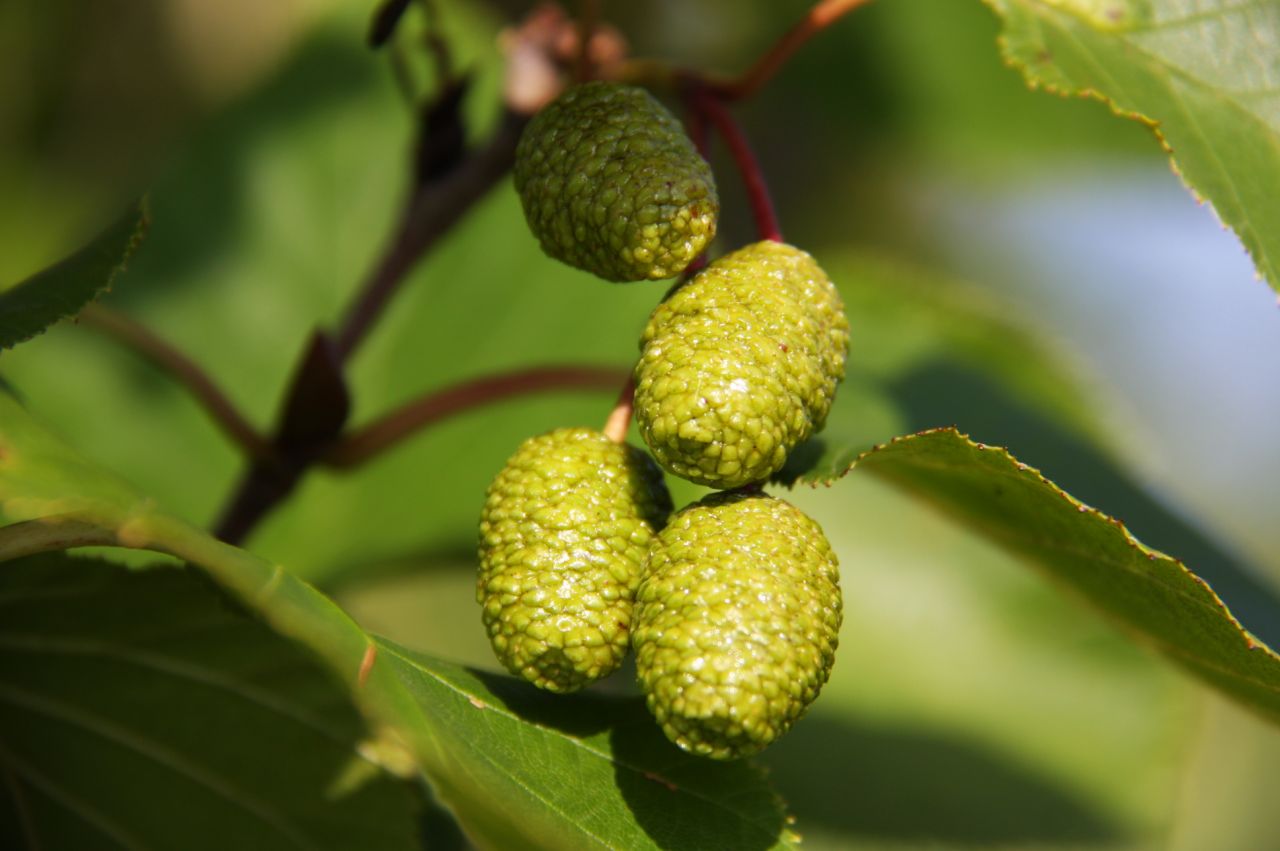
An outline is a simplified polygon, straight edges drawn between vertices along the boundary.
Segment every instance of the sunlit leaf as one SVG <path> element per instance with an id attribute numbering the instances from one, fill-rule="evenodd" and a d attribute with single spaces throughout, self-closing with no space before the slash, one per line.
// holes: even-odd
<path id="1" fill-rule="evenodd" d="M 461 668 L 379 641 L 379 664 L 391 665 L 429 717 L 442 742 L 443 767 L 431 774 L 464 823 L 493 848 L 515 847 L 530 842 L 549 849 L 580 848 L 745 849 L 794 848 L 780 801 L 768 789 L 759 770 L 748 762 L 722 763 L 688 756 L 666 740 L 640 699 L 582 695 L 570 699 L 539 692 L 520 680 Z"/>
<path id="2" fill-rule="evenodd" d="M 41 430 L 7 394 L 0 394 L 0 506 L 8 518 L 26 521 L 0 528 L 0 558 L 72 546 L 111 545 L 146 549 L 171 555 L 201 568 L 278 632 L 313 651 L 338 677 L 375 731 L 382 760 L 394 766 L 418 765 L 473 838 L 485 847 L 580 847 L 769 849 L 794 845 L 781 805 L 761 775 L 747 763 L 721 765 L 685 754 L 667 742 L 640 702 L 587 696 L 548 698 L 523 681 L 471 672 L 375 641 L 325 596 L 281 567 L 215 540 L 202 531 L 167 514 L 106 471 L 94 469 Z"/>
<path id="3" fill-rule="evenodd" d="M 1008 61 L 1020 69 L 1031 85 L 1064 94 L 1087 94 L 1104 100 L 1118 113 L 1149 120 L 1172 156 L 1176 167 L 1192 190 L 1212 203 L 1220 218 L 1238 234 L 1261 272 L 1277 290 L 1280 285 L 1280 166 L 1280 3 L 1221 0 L 985 0 L 1006 22 L 1001 42 Z"/>
<path id="4" fill-rule="evenodd" d="M 1020 556 L 1101 611 L 1140 642 L 1155 649 L 1185 669 L 1275 721 L 1280 723 L 1280 657 L 1243 627 L 1206 583 L 1180 562 L 1137 541 L 1119 521 L 1079 502 L 1033 469 L 1013 458 L 1006 450 L 976 443 L 952 429 L 938 429 L 894 440 L 861 456 L 854 469 L 870 472 L 911 493 L 929 501 L 970 528 Z"/>

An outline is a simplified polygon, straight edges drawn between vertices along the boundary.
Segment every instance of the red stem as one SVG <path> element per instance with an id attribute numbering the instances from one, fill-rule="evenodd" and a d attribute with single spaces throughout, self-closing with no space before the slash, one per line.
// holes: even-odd
<path id="1" fill-rule="evenodd" d="M 750 98 L 778 72 L 798 49 L 814 36 L 854 9 L 866 4 L 871 0 L 823 0 L 814 5 L 802 20 L 783 36 L 746 72 L 734 80 L 709 85 L 722 100 L 733 101 Z"/>
<path id="2" fill-rule="evenodd" d="M 629 375 L 621 390 L 616 404 L 610 414 L 602 431 L 611 440 L 616 443 L 621 443 L 625 442 L 633 413 L 635 386 L 634 377 Z"/>
<path id="3" fill-rule="evenodd" d="M 331 468 L 348 469 L 358 466 L 398 444 L 428 426 L 471 409 L 508 398 L 554 389 L 600 391 L 615 388 L 629 372 L 614 368 L 575 366 L 543 366 L 473 379 L 426 395 L 408 403 L 342 438 L 320 458 L 321 462 Z"/>
<path id="4" fill-rule="evenodd" d="M 759 239 L 782 242 L 780 226 L 759 164 L 741 128 L 722 102 L 708 90 L 701 88 L 695 94 L 695 103 L 700 112 L 712 123 L 727 145 L 741 175 L 755 219 Z"/>

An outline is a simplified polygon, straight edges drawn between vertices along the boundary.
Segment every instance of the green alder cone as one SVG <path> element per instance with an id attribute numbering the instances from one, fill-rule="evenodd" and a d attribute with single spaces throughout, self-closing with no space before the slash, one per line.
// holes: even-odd
<path id="1" fill-rule="evenodd" d="M 513 178 L 529 225 L 547 255 L 608 280 L 620 282 L 667 278 L 680 273 L 714 237 L 719 204 L 711 169 L 696 150 L 677 119 L 643 89 L 609 82 L 590 82 L 570 89 L 532 118 L 517 147 Z"/>
<path id="2" fill-rule="evenodd" d="M 673 508 L 659 469 L 641 449 L 612 441 L 596 429 L 564 428 L 524 441 L 489 487 L 480 522 L 477 597 L 496 657 L 512 672 L 552 692 L 572 692 L 615 671 L 628 651 L 634 594 L 651 541 Z"/>
<path id="3" fill-rule="evenodd" d="M 635 368 L 635 417 L 642 436 L 661 465 L 671 473 L 705 486 L 728 489 L 765 479 L 782 467 L 790 450 L 823 427 L 838 385 L 844 376 L 850 329 L 838 290 L 809 254 L 786 244 L 764 240 L 719 258 L 677 290 L 652 313 L 641 341 L 642 355 Z"/>
<path id="4" fill-rule="evenodd" d="M 716 493 L 674 515 L 654 544 L 637 594 L 633 640 L 638 674 L 648 706 L 669 739 L 688 752 L 717 759 L 734 759 L 757 753 L 787 731 L 815 699 L 829 677 L 843 614 L 837 561 L 819 525 L 789 503 L 762 494 Z"/>

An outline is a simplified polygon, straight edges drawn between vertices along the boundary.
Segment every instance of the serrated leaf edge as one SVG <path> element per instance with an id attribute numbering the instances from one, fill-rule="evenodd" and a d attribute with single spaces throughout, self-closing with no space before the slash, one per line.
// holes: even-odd
<path id="1" fill-rule="evenodd" d="M 1049 489 L 1051 493 L 1065 501 L 1072 511 L 1082 514 L 1089 514 L 1118 530 L 1129 547 L 1138 551 L 1149 561 L 1162 560 L 1173 565 L 1202 588 L 1209 597 L 1194 602 L 1213 608 L 1233 626 L 1249 652 L 1260 651 L 1280 664 L 1280 655 L 1246 629 L 1207 582 L 1178 559 L 1144 544 L 1131 533 L 1122 521 L 1088 505 L 1070 494 L 1036 468 L 1017 460 L 1007 448 L 978 442 L 951 426 L 926 429 L 912 434 L 898 436 L 864 451 L 841 473 L 804 483 L 814 488 L 820 485 L 829 487 L 850 473 L 864 460 L 893 446 L 942 434 L 959 440 L 978 451 L 991 453 L 1008 463 L 1010 476 L 1030 476 Z M 1151 635 L 1138 632 L 1122 620 L 1103 612 L 1108 619 L 1133 635 L 1171 655 L 1184 658 L 1239 680 L 1251 683 L 1280 694 L 1280 688 L 1191 657 Z M 946 507 L 938 505 L 947 514 Z"/>
<path id="2" fill-rule="evenodd" d="M 96 301 L 104 294 L 110 292 L 113 284 L 120 274 L 126 270 L 128 263 L 147 236 L 151 225 L 150 200 L 144 195 L 131 207 L 136 219 L 119 260 L 113 263 L 104 281 L 94 289 L 93 295 L 74 310 L 61 314 L 42 327 L 22 337 L 12 340 L 8 345 L 0 346 L 0 351 L 14 347 L 37 337 L 62 320 L 75 316 L 88 305 Z M 5 292 L 22 287 L 31 280 L 53 269 L 92 247 L 95 242 L 114 226 L 109 225 L 93 239 L 57 261 L 27 277 Z"/>
<path id="3" fill-rule="evenodd" d="M 1258 279 L 1271 279 L 1272 287 L 1280 290 L 1280 272 L 1269 262 L 1264 265 L 1258 258 L 1263 249 L 1260 243 L 1256 246 L 1234 227 L 1224 220 L 1214 204 L 1201 193 L 1182 171 L 1174 148 L 1160 128 L 1161 122 L 1138 111 L 1122 108 L 1113 97 L 1090 87 L 1068 89 L 1045 80 L 1037 74 L 1029 63 L 1015 56 L 1008 37 L 1009 21 L 1002 8 L 1003 2 L 1019 2 L 1019 0 L 980 0 L 1001 22 L 1001 31 L 996 38 L 1000 60 L 1007 67 L 1019 73 L 1029 90 L 1050 94 L 1064 98 L 1083 98 L 1101 102 L 1117 117 L 1138 122 L 1150 130 L 1163 152 L 1167 155 L 1170 169 L 1198 204 L 1208 206 L 1221 226 L 1236 235 L 1254 267 Z M 1058 8 L 1059 13 L 1070 15 Z"/>

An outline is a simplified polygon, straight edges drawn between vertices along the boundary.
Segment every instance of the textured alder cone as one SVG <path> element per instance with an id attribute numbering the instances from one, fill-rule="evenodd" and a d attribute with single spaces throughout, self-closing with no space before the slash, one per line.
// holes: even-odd
<path id="1" fill-rule="evenodd" d="M 641 449 L 611 441 L 598 430 L 566 427 L 524 442 L 489 486 L 480 524 L 478 599 L 496 657 L 512 672 L 553 692 L 571 692 L 613 672 L 628 651 L 634 594 L 651 540 L 666 520 L 672 505 L 659 469 Z"/>
<path id="2" fill-rule="evenodd" d="M 790 504 L 766 495 L 715 494 L 673 516 L 653 547 L 636 598 L 634 644 L 638 674 L 649 708 L 668 737 L 685 750 L 711 758 L 732 759 L 757 753 L 781 735 L 807 710 L 827 680 L 834 658 L 842 615 L 837 561 L 819 525 Z"/>
<path id="3" fill-rule="evenodd" d="M 667 278 L 679 273 L 700 253 L 714 235 L 719 206 L 712 173 L 675 118 L 645 90 L 615 83 L 594 82 L 571 88 L 535 116 L 523 134 L 516 151 L 514 178 L 529 227 L 548 255 L 607 280 L 628 281 Z"/>
<path id="4" fill-rule="evenodd" d="M 810 255 L 792 246 L 765 240 L 719 258 L 677 290 L 654 311 L 643 334 L 641 357 L 636 367 L 635 414 L 642 436 L 661 465 L 674 474 L 709 487 L 730 488 L 765 479 L 782 467 L 790 450 L 822 428 L 845 368 L 849 327 L 838 291 Z"/>

